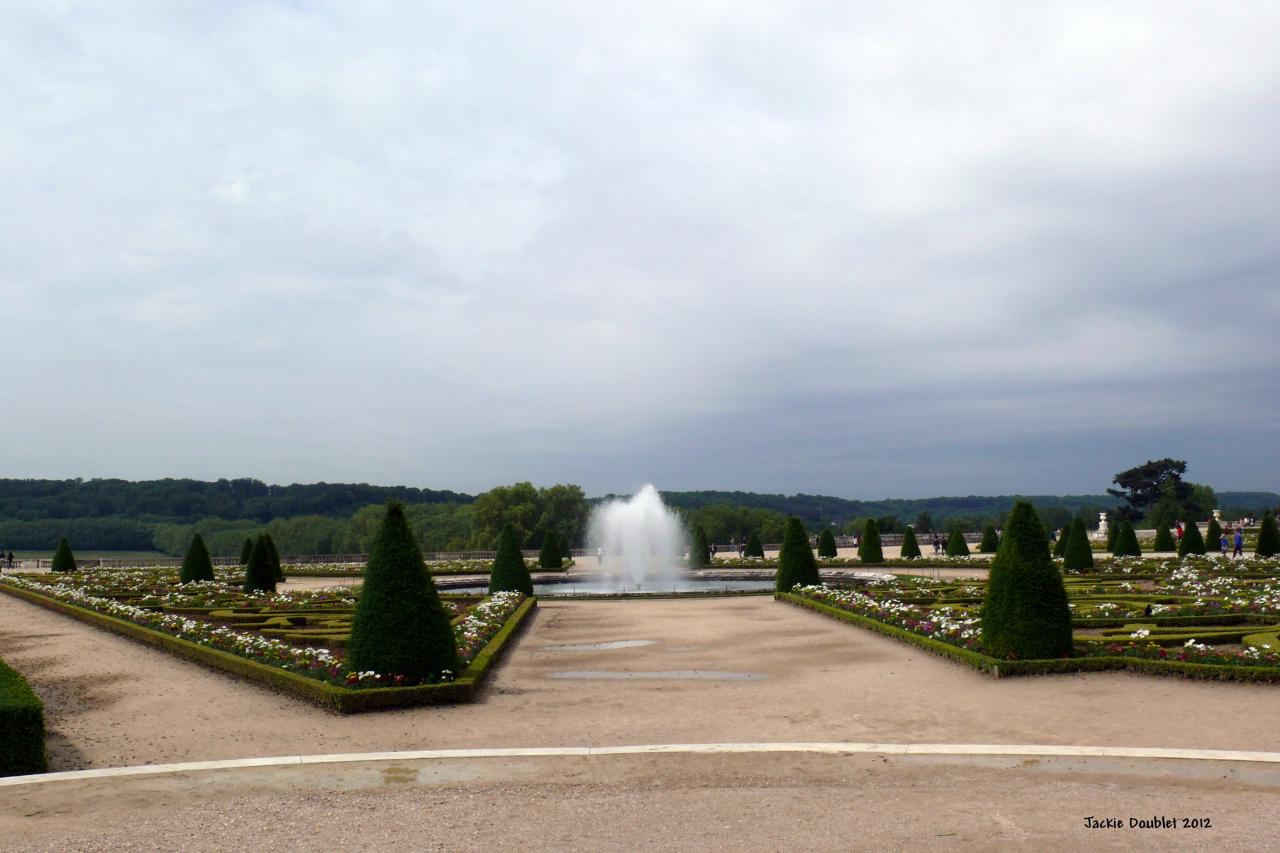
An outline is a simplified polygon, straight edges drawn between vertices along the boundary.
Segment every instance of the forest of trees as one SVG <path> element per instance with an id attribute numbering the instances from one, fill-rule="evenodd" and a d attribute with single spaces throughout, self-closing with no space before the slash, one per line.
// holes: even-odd
<path id="1" fill-rule="evenodd" d="M 612 497 L 588 499 L 579 486 L 563 484 L 540 488 L 526 482 L 494 488 L 478 496 L 416 488 L 344 484 L 269 485 L 256 480 L 166 480 L 135 482 L 120 480 L 0 480 L 0 547 L 17 550 L 52 550 L 63 535 L 77 548 L 105 551 L 158 551 L 181 555 L 198 530 L 214 556 L 237 555 L 244 539 L 267 530 L 283 554 L 365 553 L 389 498 L 406 504 L 406 516 L 424 551 L 492 549 L 504 524 L 513 524 L 524 548 L 539 548 L 548 529 L 576 548 L 584 544 L 592 504 Z M 987 524 L 1001 525 L 1016 498 L 1012 496 L 971 496 L 905 500 L 859 501 L 825 496 L 703 491 L 663 493 L 664 500 L 685 518 L 689 527 L 702 526 L 711 542 L 722 543 L 756 534 L 765 542 L 780 542 L 787 516 L 798 516 L 810 531 L 860 532 L 867 519 L 874 518 L 882 533 L 897 533 L 912 524 L 918 532 L 946 531 L 955 525 L 975 532 Z M 1114 494 L 1024 497 L 1034 504 L 1047 525 L 1060 528 L 1077 516 L 1095 527 L 1099 510 L 1114 511 L 1126 502 Z M 1267 492 L 1217 492 L 1191 484 L 1187 508 L 1213 499 L 1229 519 L 1280 505 L 1280 495 Z M 1151 508 L 1159 514 L 1171 510 L 1157 498 Z"/>

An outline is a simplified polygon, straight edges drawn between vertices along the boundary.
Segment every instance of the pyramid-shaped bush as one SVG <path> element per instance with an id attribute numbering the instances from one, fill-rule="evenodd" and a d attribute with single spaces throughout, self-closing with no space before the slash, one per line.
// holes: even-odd
<path id="1" fill-rule="evenodd" d="M 1219 551 L 1221 547 L 1222 531 L 1221 525 L 1216 518 L 1211 518 L 1207 525 L 1204 540 L 1206 551 L 1211 551 L 1215 552 Z"/>
<path id="2" fill-rule="evenodd" d="M 526 595 L 533 595 L 533 583 L 520 548 L 519 538 L 513 525 L 507 523 L 503 528 L 500 534 L 495 557 L 491 570 L 489 593 L 508 591 L 522 592 Z"/>
<path id="3" fill-rule="evenodd" d="M 1264 511 L 1255 548 L 1255 555 L 1259 557 L 1270 557 L 1280 554 L 1280 527 L 1274 514 L 1268 511 Z"/>
<path id="4" fill-rule="evenodd" d="M 753 531 L 748 539 L 744 552 L 744 557 L 753 557 L 764 558 L 764 550 L 758 534 Z"/>
<path id="5" fill-rule="evenodd" d="M 239 564 L 243 566 L 247 564 L 252 552 L 254 542 L 252 538 L 246 538 L 242 546 L 242 547 L 239 559 Z"/>
<path id="6" fill-rule="evenodd" d="M 181 566 L 179 580 L 182 584 L 199 581 L 214 581 L 213 567 L 205 543 L 198 531 L 194 535 Z"/>
<path id="7" fill-rule="evenodd" d="M 354 616 L 347 655 L 347 666 L 350 671 L 371 671 L 386 675 L 403 675 L 410 683 L 439 681 L 448 674 L 456 678 L 461 667 L 449 614 L 442 605 L 434 583 L 424 566 L 423 557 L 400 504 L 392 502 L 380 529 L 375 536 Z"/>
<path id="8" fill-rule="evenodd" d="M 546 569 L 562 569 L 563 563 L 559 541 L 554 531 L 548 529 L 539 553 L 539 567 Z"/>
<path id="9" fill-rule="evenodd" d="M 946 545 L 945 553 L 949 556 L 968 556 L 970 551 L 963 532 L 959 527 L 952 529 Z"/>
<path id="10" fill-rule="evenodd" d="M 1083 520 L 1077 517 L 1072 523 L 1067 538 L 1067 545 L 1063 556 L 1064 562 L 1063 571 L 1083 571 L 1094 568 L 1094 562 L 1091 548 Z"/>
<path id="11" fill-rule="evenodd" d="M 1067 525 L 1058 532 L 1058 536 L 1053 548 L 1053 555 L 1056 557 L 1065 557 L 1066 551 L 1070 537 L 1071 526 Z"/>
<path id="12" fill-rule="evenodd" d="M 901 558 L 915 558 L 921 556 L 920 548 L 913 529 L 908 527 L 903 539 L 900 551 Z"/>
<path id="13" fill-rule="evenodd" d="M 985 654 L 1004 659 L 1043 659 L 1069 656 L 1072 651 L 1071 613 L 1062 577 L 1050 555 L 1044 529 L 1032 505 L 1019 500 L 1010 514 L 999 549 L 991 562 L 988 585 L 981 616 L 982 646 Z"/>
<path id="14" fill-rule="evenodd" d="M 690 569 L 707 567 L 710 562 L 710 549 L 707 536 L 704 529 L 700 525 L 694 527 L 691 536 L 691 542 L 689 550 L 688 565 Z"/>
<path id="15" fill-rule="evenodd" d="M 795 585 L 815 585 L 821 583 L 816 560 L 810 547 L 807 533 L 798 518 L 790 517 L 787 522 L 779 556 L 776 578 L 776 587 L 778 591 L 789 592 Z"/>
<path id="16" fill-rule="evenodd" d="M 818 540 L 818 556 L 822 558 L 835 558 L 838 553 L 834 535 L 830 529 L 824 529 Z"/>
<path id="17" fill-rule="evenodd" d="M 1142 557 L 1142 552 L 1133 526 L 1130 521 L 1126 520 L 1119 523 L 1119 529 L 1112 552 L 1115 557 Z"/>
<path id="18" fill-rule="evenodd" d="M 1188 520 L 1185 526 L 1184 534 L 1178 545 L 1178 556 L 1183 557 L 1191 555 L 1202 555 L 1206 553 L 1205 541 L 1195 521 Z"/>
<path id="19" fill-rule="evenodd" d="M 1158 523 L 1156 526 L 1156 532 L 1153 547 L 1153 552 L 1170 552 L 1174 551 L 1178 548 L 1171 531 L 1166 525 Z"/>
<path id="20" fill-rule="evenodd" d="M 253 548 L 248 562 L 245 568 L 244 592 L 249 593 L 261 591 L 272 592 L 276 591 L 277 580 L 275 567 L 273 563 L 265 534 L 261 534 L 255 539 Z"/>
<path id="21" fill-rule="evenodd" d="M 859 560 L 864 563 L 882 563 L 884 559 L 878 525 L 875 519 L 870 518 L 865 523 L 858 549 Z"/>
<path id="22" fill-rule="evenodd" d="M 77 570 L 77 564 L 67 539 L 63 536 L 59 542 L 54 554 L 52 561 L 52 571 L 61 573 L 68 572 L 73 572 Z"/>
<path id="23" fill-rule="evenodd" d="M 276 580 L 281 581 L 285 581 L 285 576 L 283 572 L 280 556 L 273 540 L 269 533 L 264 533 L 263 536 Z"/>
<path id="24" fill-rule="evenodd" d="M 984 527 L 982 538 L 979 549 L 980 553 L 990 553 L 994 554 L 998 549 L 999 540 L 994 525 L 989 524 Z"/>
<path id="25" fill-rule="evenodd" d="M 1114 554 L 1117 540 L 1122 526 L 1122 522 L 1116 521 L 1108 525 L 1107 538 L 1105 547 L 1107 551 Z"/>

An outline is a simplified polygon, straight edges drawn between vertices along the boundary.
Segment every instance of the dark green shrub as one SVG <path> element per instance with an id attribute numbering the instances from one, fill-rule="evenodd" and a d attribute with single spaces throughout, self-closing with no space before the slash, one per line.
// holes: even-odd
<path id="1" fill-rule="evenodd" d="M 1044 528 L 1031 504 L 1019 500 L 1011 511 L 999 549 L 991 562 L 988 585 L 981 616 L 983 650 L 992 657 L 1016 659 L 1044 659 L 1070 656 L 1072 649 L 1071 613 L 1062 577 L 1050 555 Z"/>
<path id="2" fill-rule="evenodd" d="M 1255 549 L 1255 555 L 1259 557 L 1270 557 L 1280 553 L 1280 527 L 1275 516 L 1270 512 L 1263 512 L 1260 528 Z"/>
<path id="3" fill-rule="evenodd" d="M 245 577 L 243 589 L 246 593 L 260 591 L 275 592 L 277 583 L 276 572 L 271 557 L 265 534 L 257 536 L 249 560 L 245 568 Z"/>
<path id="4" fill-rule="evenodd" d="M 269 533 L 262 534 L 265 541 L 274 576 L 277 581 L 281 581 L 285 580 L 280 557 L 273 540 Z"/>
<path id="5" fill-rule="evenodd" d="M 1142 553 L 1133 525 L 1129 520 L 1120 522 L 1120 530 L 1117 535 L 1112 554 L 1117 557 L 1141 557 Z"/>
<path id="6" fill-rule="evenodd" d="M 242 566 L 247 565 L 252 552 L 254 542 L 252 538 L 246 538 L 242 546 L 242 547 L 239 559 L 239 564 Z"/>
<path id="7" fill-rule="evenodd" d="M 946 545 L 945 553 L 949 556 L 968 556 L 970 553 L 963 531 L 958 527 L 952 529 Z"/>
<path id="8" fill-rule="evenodd" d="M 818 541 L 818 556 L 822 558 L 835 558 L 838 553 L 834 535 L 830 529 L 824 529 L 820 535 Z"/>
<path id="9" fill-rule="evenodd" d="M 1204 543 L 1207 551 L 1212 551 L 1216 552 L 1221 549 L 1222 529 L 1220 524 L 1216 518 L 1211 518 L 1207 525 L 1204 537 Z"/>
<path id="10" fill-rule="evenodd" d="M 776 589 L 788 593 L 795 585 L 810 585 L 820 583 L 820 577 L 815 557 L 810 547 L 807 533 L 798 518 L 790 517 L 787 522 L 779 556 L 776 578 Z"/>
<path id="11" fill-rule="evenodd" d="M 52 560 L 52 572 L 73 572 L 77 570 L 77 564 L 67 539 L 63 536 L 60 540 Z"/>
<path id="12" fill-rule="evenodd" d="M 213 567 L 206 546 L 200 534 L 195 533 L 182 563 L 180 573 L 180 583 L 187 583 L 197 581 L 214 581 Z"/>
<path id="13" fill-rule="evenodd" d="M 708 566 L 710 562 L 710 550 L 705 530 L 700 526 L 695 526 L 692 532 L 688 561 L 689 568 L 702 568 Z"/>
<path id="14" fill-rule="evenodd" d="M 860 561 L 866 563 L 883 563 L 883 553 L 877 520 L 869 518 L 865 523 L 862 536 L 859 544 L 858 553 Z"/>
<path id="15" fill-rule="evenodd" d="M 533 595 L 533 583 L 521 551 L 519 537 L 513 525 L 509 523 L 503 527 L 499 537 L 489 585 L 489 593 L 508 591 L 522 592 L 527 595 Z"/>
<path id="16" fill-rule="evenodd" d="M 374 539 L 359 599 L 354 613 L 347 657 L 348 668 L 353 671 L 373 671 L 381 674 L 402 675 L 411 682 L 442 680 L 448 674 L 457 677 L 461 669 L 449 615 L 441 603 L 434 583 L 424 566 L 423 556 L 399 503 L 390 502 L 382 525 Z M 519 557 L 518 543 L 508 524 L 501 537 L 514 543 Z"/>
<path id="17" fill-rule="evenodd" d="M 979 549 L 980 553 L 996 553 L 998 549 L 999 541 L 994 525 L 987 524 L 984 529 L 982 538 Z"/>
<path id="18" fill-rule="evenodd" d="M 539 567 L 547 569 L 558 569 L 563 567 L 563 559 L 558 539 L 553 530 L 546 533 L 539 555 Z"/>
<path id="19" fill-rule="evenodd" d="M 1123 522 L 1115 521 L 1108 525 L 1107 538 L 1105 547 L 1107 551 L 1114 554 L 1116 544 Z"/>
<path id="20" fill-rule="evenodd" d="M 19 673 L 0 661 L 0 776 L 24 775 L 44 772 L 48 769 L 45 745 L 45 732 L 42 702 Z"/>
<path id="21" fill-rule="evenodd" d="M 1053 555 L 1057 557 L 1065 557 L 1066 551 L 1070 537 L 1070 526 L 1066 526 L 1059 531 L 1058 536 L 1053 549 Z"/>
<path id="22" fill-rule="evenodd" d="M 748 540 L 744 552 L 744 557 L 753 557 L 764 558 L 764 551 L 760 540 L 758 534 L 752 532 Z"/>
<path id="23" fill-rule="evenodd" d="M 1178 544 L 1178 557 L 1184 557 L 1190 555 L 1202 555 L 1206 553 L 1205 542 L 1198 527 L 1194 521 L 1188 520 L 1185 526 L 1183 537 Z"/>
<path id="24" fill-rule="evenodd" d="M 1063 571 L 1081 571 L 1094 568 L 1094 562 L 1088 536 L 1082 519 L 1077 518 L 1072 522 L 1067 538 L 1067 545 L 1063 556 L 1064 562 Z"/>
<path id="25" fill-rule="evenodd" d="M 1171 531 L 1164 523 L 1156 523 L 1156 533 L 1153 548 L 1153 552 L 1171 552 L 1176 550 L 1177 546 Z"/>
<path id="26" fill-rule="evenodd" d="M 921 556 L 920 548 L 913 529 L 908 527 L 903 539 L 900 554 L 901 558 L 913 558 Z"/>

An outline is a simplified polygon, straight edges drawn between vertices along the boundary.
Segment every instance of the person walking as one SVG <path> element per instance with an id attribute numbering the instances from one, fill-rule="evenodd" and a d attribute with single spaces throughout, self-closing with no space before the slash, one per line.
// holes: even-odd
<path id="1" fill-rule="evenodd" d="M 1243 556 L 1243 537 L 1242 528 L 1237 528 L 1234 534 L 1233 541 L 1234 547 L 1232 556 L 1234 558 Z"/>
<path id="2" fill-rule="evenodd" d="M 1228 539 L 1227 532 L 1224 531 L 1220 537 L 1219 545 L 1222 556 L 1226 556 L 1228 545 Z"/>

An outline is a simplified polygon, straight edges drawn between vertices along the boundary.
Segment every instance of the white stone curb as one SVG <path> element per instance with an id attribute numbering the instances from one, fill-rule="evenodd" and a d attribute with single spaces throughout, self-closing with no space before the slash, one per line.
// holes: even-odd
<path id="1" fill-rule="evenodd" d="M 135 766 L 0 777 L 0 787 L 7 787 L 135 776 L 152 776 L 226 769 L 423 760 L 609 756 L 651 754 L 729 754 L 774 753 L 848 754 L 1058 757 L 1065 758 L 1117 758 L 1241 762 L 1280 764 L 1280 753 L 1272 752 L 1091 746 L 974 744 L 892 744 L 837 742 L 783 743 L 666 744 L 601 747 L 569 747 L 454 749 L 269 757 Z"/>

